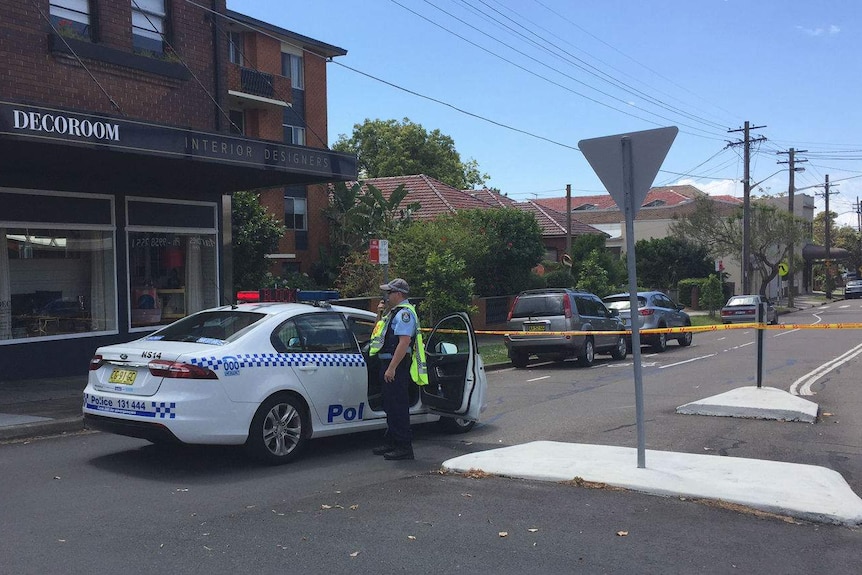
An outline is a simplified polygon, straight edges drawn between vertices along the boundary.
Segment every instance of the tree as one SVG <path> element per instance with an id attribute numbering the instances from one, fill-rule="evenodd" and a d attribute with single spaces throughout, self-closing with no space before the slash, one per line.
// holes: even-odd
<path id="1" fill-rule="evenodd" d="M 422 285 L 422 290 L 425 296 L 419 307 L 427 324 L 433 325 L 448 314 L 460 311 L 465 311 L 471 314 L 476 313 L 477 309 L 472 304 L 474 289 L 473 279 L 466 274 L 466 267 L 464 261 L 454 256 L 451 252 L 446 251 L 442 253 L 431 252 L 426 259 L 426 267 L 428 271 Z"/>
<path id="2" fill-rule="evenodd" d="M 390 243 L 390 258 L 394 258 L 404 278 L 412 285 L 422 285 L 429 273 L 426 261 L 427 254 L 449 252 L 465 263 L 467 276 L 474 279 L 476 295 L 485 296 L 506 295 L 526 289 L 532 284 L 531 269 L 540 261 L 544 251 L 540 227 L 531 213 L 512 208 L 463 210 L 453 214 L 440 216 L 430 221 L 415 222 L 402 228 Z"/>
<path id="3" fill-rule="evenodd" d="M 754 201 L 750 207 L 750 233 L 749 252 L 752 256 L 752 269 L 761 275 L 760 294 L 765 295 L 767 284 L 778 275 L 778 265 L 789 257 L 791 243 L 799 245 L 807 235 L 807 223 L 786 211 L 767 204 Z M 722 214 L 712 200 L 707 197 L 695 198 L 696 205 L 694 211 L 689 215 L 678 218 L 670 226 L 671 233 L 678 238 L 704 246 L 713 258 L 741 254 L 743 245 L 743 211 L 740 207 L 728 215 Z"/>
<path id="4" fill-rule="evenodd" d="M 662 238 L 652 238 L 648 240 L 640 240 L 635 244 L 638 285 L 664 290 L 675 288 L 679 280 L 690 278 L 706 278 L 713 270 L 713 265 L 706 247 L 674 236 Z"/>
<path id="5" fill-rule="evenodd" d="M 710 274 L 701 294 L 700 301 L 706 306 L 709 311 L 709 317 L 715 317 L 715 311 L 721 307 L 725 301 L 723 292 L 721 279 L 715 274 Z"/>
<path id="6" fill-rule="evenodd" d="M 570 255 L 573 263 L 571 271 L 577 283 L 592 271 L 584 268 L 584 263 L 593 256 L 597 265 L 605 271 L 607 283 L 611 286 L 619 286 L 625 284 L 627 280 L 627 270 L 624 261 L 609 252 L 605 246 L 606 239 L 604 235 L 596 234 L 585 234 L 575 238 L 572 244 Z"/>
<path id="7" fill-rule="evenodd" d="M 349 292 L 367 284 L 367 270 L 344 265 L 350 255 L 358 252 L 367 253 L 370 238 L 388 238 L 402 226 L 410 222 L 413 213 L 421 207 L 416 201 L 403 208 L 401 203 L 408 193 L 403 185 L 395 188 L 388 199 L 373 185 L 366 185 L 365 191 L 359 182 L 349 187 L 342 181 L 331 186 L 328 206 L 322 211 L 329 228 L 330 251 L 321 250 L 319 262 L 313 271 L 316 281 L 322 285 L 332 285 L 334 281 L 343 286 L 352 286 Z M 349 276 L 354 272 L 360 276 L 354 280 Z"/>
<path id="8" fill-rule="evenodd" d="M 580 274 L 580 278 L 576 285 L 577 289 L 589 292 L 594 294 L 601 298 L 607 296 L 612 292 L 610 284 L 608 280 L 608 274 L 601 262 L 603 251 L 597 250 L 593 250 L 582 263 Z"/>
<path id="9" fill-rule="evenodd" d="M 459 189 L 481 187 L 490 176 L 480 172 L 476 161 L 471 159 L 464 163 L 455 148 L 454 140 L 436 129 L 429 133 L 422 126 L 404 118 L 403 123 L 396 120 L 374 120 L 366 119 L 364 123 L 354 125 L 352 137 L 341 134 L 332 147 L 334 151 L 350 153 L 357 155 L 360 174 L 366 178 L 424 174 Z"/>
<path id="10" fill-rule="evenodd" d="M 279 241 L 286 231 L 284 225 L 260 204 L 258 193 L 242 191 L 234 193 L 232 197 L 232 218 L 233 282 L 237 290 L 258 289 L 265 284 L 269 265 L 265 255 L 277 251 Z"/>

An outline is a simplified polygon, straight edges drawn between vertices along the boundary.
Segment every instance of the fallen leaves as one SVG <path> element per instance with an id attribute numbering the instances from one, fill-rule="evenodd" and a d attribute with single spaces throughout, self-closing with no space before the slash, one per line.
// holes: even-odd
<path id="1" fill-rule="evenodd" d="M 466 478 L 477 479 L 481 479 L 491 477 L 493 475 L 479 469 L 470 469 L 461 475 Z"/>

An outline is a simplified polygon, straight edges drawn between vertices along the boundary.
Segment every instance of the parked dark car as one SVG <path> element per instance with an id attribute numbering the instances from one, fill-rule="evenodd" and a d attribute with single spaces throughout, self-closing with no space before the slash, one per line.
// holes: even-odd
<path id="1" fill-rule="evenodd" d="M 639 329 L 653 329 L 691 326 L 691 320 L 688 314 L 683 311 L 684 306 L 674 303 L 664 292 L 654 291 L 637 292 L 638 306 Z M 677 335 L 663 333 L 652 335 L 641 335 L 641 343 L 652 346 L 656 352 L 665 352 L 668 338 L 677 340 L 680 346 L 689 346 L 692 342 L 692 332 L 687 331 Z M 610 308 L 618 311 L 621 319 L 628 330 L 631 326 L 630 293 L 621 293 L 605 297 L 604 302 Z M 631 335 L 626 341 L 631 349 Z"/>
<path id="2" fill-rule="evenodd" d="M 503 337 L 512 365 L 518 368 L 526 367 L 531 356 L 561 361 L 571 357 L 576 357 L 581 366 L 593 365 L 595 353 L 608 353 L 615 359 L 625 359 L 627 352 L 625 336 L 619 333 L 603 333 L 625 331 L 617 313 L 608 309 L 595 294 L 562 288 L 548 288 L 521 292 L 514 300 L 507 321 L 507 329 L 512 330 Z M 578 335 L 562 333 L 561 332 L 584 331 L 591 333 Z"/>

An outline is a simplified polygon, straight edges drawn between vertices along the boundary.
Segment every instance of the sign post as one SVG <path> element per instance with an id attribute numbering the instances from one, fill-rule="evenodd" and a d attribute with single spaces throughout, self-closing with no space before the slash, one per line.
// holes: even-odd
<path id="1" fill-rule="evenodd" d="M 637 289 L 634 229 L 633 222 L 678 132 L 676 126 L 579 141 L 579 148 L 618 206 L 624 213 L 625 220 L 627 267 L 628 272 L 630 309 L 636 403 L 637 441 L 637 468 L 645 468 L 645 443 L 643 393 Z"/>
<path id="2" fill-rule="evenodd" d="M 388 251 L 388 240 L 382 239 L 371 239 L 369 242 L 369 262 L 384 265 L 384 283 L 388 283 L 388 266 L 389 260 Z"/>

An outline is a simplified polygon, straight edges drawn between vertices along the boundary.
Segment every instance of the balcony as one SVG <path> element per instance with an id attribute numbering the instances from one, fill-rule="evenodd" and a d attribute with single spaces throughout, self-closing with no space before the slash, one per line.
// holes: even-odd
<path id="1" fill-rule="evenodd" d="M 239 104 L 247 108 L 288 107 L 291 96 L 290 80 L 282 76 L 263 72 L 250 68 L 242 67 L 231 63 L 228 68 L 228 91 L 231 99 L 235 99 L 234 104 Z"/>

